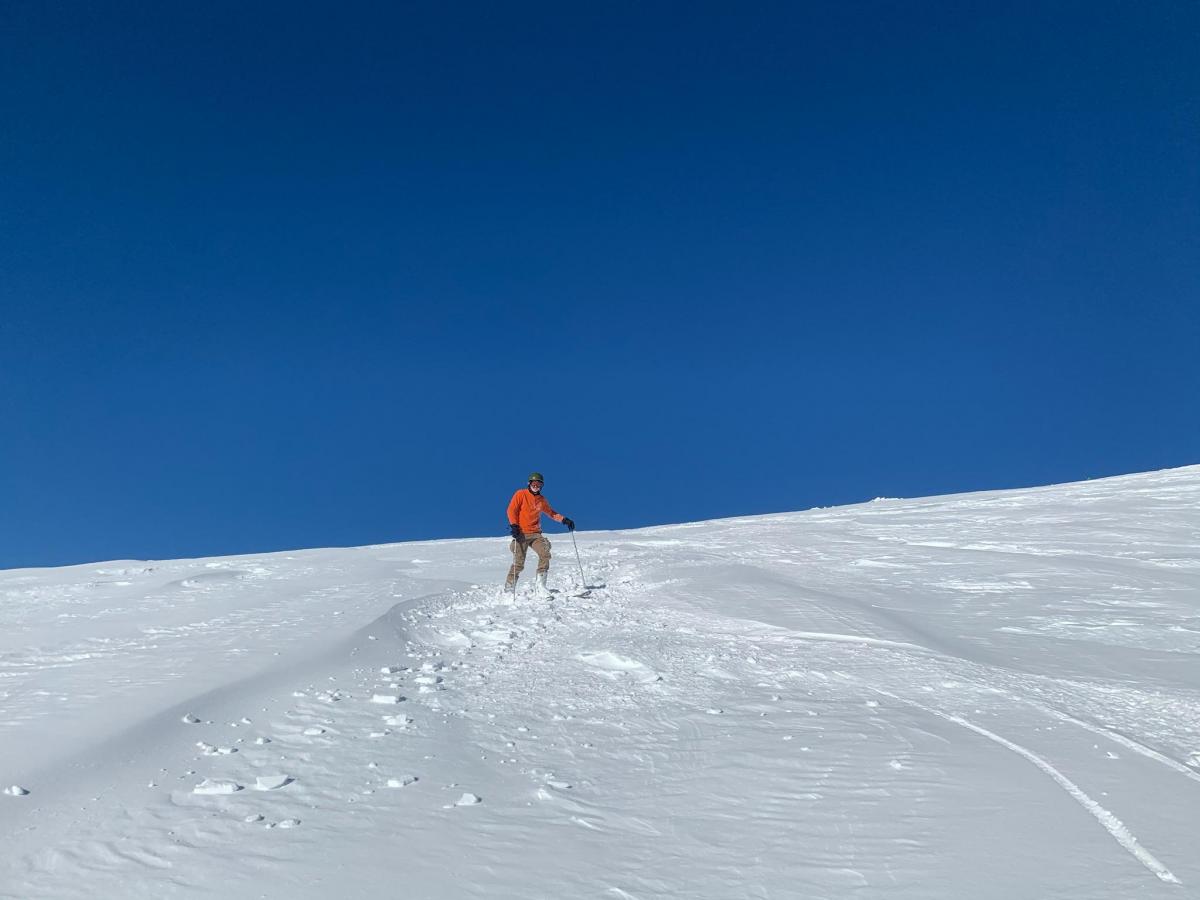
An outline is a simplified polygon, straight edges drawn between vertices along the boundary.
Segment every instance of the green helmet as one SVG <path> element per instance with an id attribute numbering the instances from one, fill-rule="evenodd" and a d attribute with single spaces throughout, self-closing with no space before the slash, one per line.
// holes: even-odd
<path id="1" fill-rule="evenodd" d="M 544 483 L 544 478 L 540 472 L 534 471 L 528 477 L 527 481 L 532 482 L 537 481 L 535 482 Z"/>

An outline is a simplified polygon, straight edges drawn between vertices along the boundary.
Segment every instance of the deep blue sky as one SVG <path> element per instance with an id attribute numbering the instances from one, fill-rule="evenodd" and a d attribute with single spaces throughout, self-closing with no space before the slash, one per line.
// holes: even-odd
<path id="1" fill-rule="evenodd" d="M 0 23 L 0 566 L 46 565 L 118 557 L 152 558 L 505 533 L 504 503 L 532 467 L 546 472 L 548 498 L 587 529 L 633 526 L 905 496 L 1065 481 L 1200 462 L 1200 7 L 1193 3 L 672 3 L 526 4 L 8 3 Z"/>

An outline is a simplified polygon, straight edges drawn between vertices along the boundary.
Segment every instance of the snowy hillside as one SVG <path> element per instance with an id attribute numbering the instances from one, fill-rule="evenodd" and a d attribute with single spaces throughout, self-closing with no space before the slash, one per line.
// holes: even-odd
<path id="1" fill-rule="evenodd" d="M 1057 487 L 906 501 L 578 536 L 588 581 L 606 586 L 583 600 L 567 595 L 579 580 L 568 535 L 555 535 L 550 602 L 525 594 L 501 606 L 495 593 L 509 562 L 505 537 L 167 562 L 126 562 L 0 573 L 0 897 L 23 898 L 805 898 L 1180 898 L 1200 893 L 1200 467 Z"/>

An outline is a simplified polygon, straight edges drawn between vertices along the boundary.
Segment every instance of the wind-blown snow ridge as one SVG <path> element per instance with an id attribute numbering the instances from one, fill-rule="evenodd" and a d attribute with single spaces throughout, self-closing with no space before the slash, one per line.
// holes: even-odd
<path id="1" fill-rule="evenodd" d="M 1193 841 L 1200 818 L 1200 466 L 1117 479 L 1028 490 L 873 503 L 798 513 L 578 536 L 588 581 L 607 588 L 574 598 L 578 574 L 556 557 L 548 600 L 525 589 L 509 604 L 497 595 L 508 562 L 505 537 L 196 560 L 114 563 L 0 573 L 0 784 L 21 787 L 0 795 L 0 897 L 374 897 L 402 858 L 405 891 L 440 898 L 606 897 L 837 898 L 1177 897 L 1200 881 Z"/>

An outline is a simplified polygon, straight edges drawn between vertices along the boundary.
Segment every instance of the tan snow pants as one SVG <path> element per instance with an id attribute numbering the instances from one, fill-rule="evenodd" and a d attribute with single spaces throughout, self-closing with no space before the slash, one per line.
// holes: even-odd
<path id="1" fill-rule="evenodd" d="M 548 572 L 551 556 L 551 542 L 540 533 L 524 534 L 520 540 L 513 539 L 510 546 L 513 556 L 513 562 L 508 574 L 506 585 L 511 586 L 515 585 L 520 574 L 524 567 L 528 548 L 532 548 L 538 557 L 537 574 L 543 574 Z"/>

